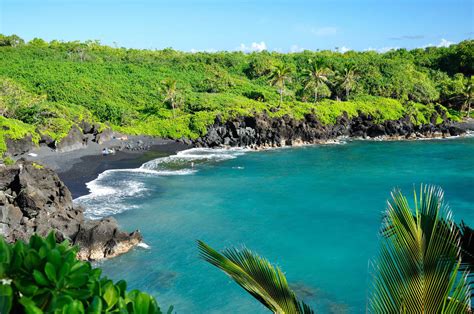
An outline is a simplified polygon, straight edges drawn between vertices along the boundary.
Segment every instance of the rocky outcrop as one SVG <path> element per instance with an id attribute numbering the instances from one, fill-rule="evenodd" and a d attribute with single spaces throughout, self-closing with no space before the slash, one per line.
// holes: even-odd
<path id="1" fill-rule="evenodd" d="M 339 117 L 334 125 L 323 125 L 314 114 L 307 114 L 303 120 L 297 120 L 286 115 L 280 118 L 272 118 L 265 113 L 250 117 L 240 117 L 223 122 L 218 116 L 214 124 L 209 127 L 206 135 L 193 142 L 196 147 L 217 147 L 222 146 L 259 148 L 321 143 L 336 139 L 340 137 L 371 138 L 396 139 L 425 138 L 443 137 L 460 135 L 465 131 L 451 123 L 416 125 L 407 117 L 397 120 L 390 120 L 379 123 L 371 116 L 360 113 L 357 117 L 350 118 L 345 114 Z"/>
<path id="2" fill-rule="evenodd" d="M 7 153 L 12 156 L 16 156 L 27 152 L 36 146 L 32 139 L 31 135 L 28 135 L 23 138 L 14 140 L 6 137 Z"/>
<path id="3" fill-rule="evenodd" d="M 83 132 L 78 126 L 74 125 L 75 126 L 72 126 L 67 135 L 59 141 L 55 142 L 55 147 L 58 151 L 63 152 L 70 151 L 82 148 L 83 146 L 87 144 L 87 137 L 84 136 Z"/>
<path id="4" fill-rule="evenodd" d="M 51 230 L 55 230 L 58 242 L 67 239 L 72 243 L 78 245 L 80 249 L 78 257 L 85 260 L 97 260 L 112 257 L 126 252 L 139 243 L 142 238 L 138 231 L 127 233 L 119 230 L 117 223 L 112 217 L 94 221 L 84 219 L 83 208 L 73 205 L 71 194 L 68 189 L 53 171 L 31 162 L 20 160 L 14 165 L 0 168 L 0 233 L 9 243 L 18 240 L 28 240 L 31 235 L 35 233 L 44 236 L 48 234 Z"/>

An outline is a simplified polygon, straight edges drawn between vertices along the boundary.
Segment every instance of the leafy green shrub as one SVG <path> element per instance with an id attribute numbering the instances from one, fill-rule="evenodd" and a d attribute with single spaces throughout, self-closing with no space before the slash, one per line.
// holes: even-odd
<path id="1" fill-rule="evenodd" d="M 6 143 L 6 139 L 8 138 L 16 140 L 21 139 L 29 135 L 32 137 L 32 141 L 37 144 L 39 141 L 39 134 L 36 133 L 34 126 L 27 124 L 15 119 L 10 119 L 0 116 L 0 156 L 7 150 Z"/>
<path id="2" fill-rule="evenodd" d="M 122 280 L 114 284 L 111 280 L 101 276 L 101 270 L 92 268 L 90 262 L 84 262 L 76 260 L 77 247 L 71 247 L 67 241 L 57 244 L 53 231 L 45 238 L 35 235 L 30 238 L 29 243 L 18 241 L 14 244 L 8 244 L 0 237 L 0 313 L 30 313 L 34 314 L 47 313 L 147 313 L 161 313 L 160 309 L 152 296 L 136 290 L 126 291 L 126 282 Z"/>
<path id="3" fill-rule="evenodd" d="M 11 157 L 7 156 L 8 157 L 3 158 L 3 163 L 6 165 L 11 165 L 15 164 L 15 159 L 14 161 Z"/>

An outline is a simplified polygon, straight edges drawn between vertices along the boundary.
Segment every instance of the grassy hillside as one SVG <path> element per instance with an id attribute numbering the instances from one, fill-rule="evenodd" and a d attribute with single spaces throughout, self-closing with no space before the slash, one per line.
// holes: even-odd
<path id="1" fill-rule="evenodd" d="M 345 111 L 353 116 L 359 111 L 373 114 L 380 120 L 401 118 L 406 113 L 412 114 L 416 123 L 425 123 L 438 103 L 449 108 L 453 114 L 464 108 L 466 91 L 474 71 L 474 41 L 466 41 L 448 48 L 434 48 L 392 51 L 382 54 L 371 51 L 342 53 L 325 51 L 284 54 L 269 52 L 246 54 L 240 52 L 186 53 L 168 49 L 156 51 L 115 48 L 101 45 L 97 42 L 45 42 L 39 38 L 26 43 L 17 37 L 0 35 L 0 99 L 1 123 L 0 151 L 4 151 L 4 136 L 18 138 L 30 133 L 36 141 L 41 134 L 47 134 L 60 141 L 73 124 L 85 120 L 104 123 L 119 131 L 132 134 L 145 134 L 176 138 L 182 137 L 195 138 L 205 133 L 207 127 L 218 114 L 226 118 L 238 115 L 251 115 L 265 110 L 272 116 L 290 115 L 300 119 L 306 113 L 314 112 L 324 123 L 331 123 Z M 318 101 L 314 102 L 314 84 L 310 85 L 306 71 L 315 65 L 326 72 L 327 80 L 317 85 Z M 283 88 L 277 81 L 276 87 L 269 84 L 274 69 L 283 67 L 287 70 Z M 280 104 L 280 91 L 284 100 Z"/>

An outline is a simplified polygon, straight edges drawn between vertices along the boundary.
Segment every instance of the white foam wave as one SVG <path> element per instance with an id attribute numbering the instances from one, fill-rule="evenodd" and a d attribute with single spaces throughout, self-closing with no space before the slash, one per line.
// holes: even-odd
<path id="1" fill-rule="evenodd" d="M 145 242 L 141 242 L 137 244 L 137 246 L 145 249 L 151 249 L 151 247 L 147 244 Z"/>
<path id="2" fill-rule="evenodd" d="M 195 167 L 199 163 L 212 162 L 216 162 L 235 158 L 243 154 L 249 150 L 243 149 L 216 149 L 195 148 L 179 152 L 175 155 L 155 159 L 145 163 L 140 168 L 126 169 L 113 169 L 107 170 L 100 174 L 96 179 L 89 182 L 86 185 L 90 193 L 75 199 L 75 202 L 85 207 L 85 214 L 88 218 L 97 219 L 107 216 L 117 214 L 138 207 L 135 205 L 130 205 L 127 200 L 147 194 L 147 190 L 145 178 L 152 176 L 165 176 L 190 175 L 198 171 Z"/>
<path id="3" fill-rule="evenodd" d="M 212 161 L 222 161 L 236 158 L 251 150 L 240 148 L 222 148 L 218 149 L 200 148 L 193 148 L 187 150 L 181 151 L 174 155 L 169 156 L 152 160 L 143 164 L 139 169 L 162 171 L 165 169 L 176 169 L 173 171 L 182 170 L 182 168 L 189 170 L 190 166 L 192 170 L 196 164 Z"/>

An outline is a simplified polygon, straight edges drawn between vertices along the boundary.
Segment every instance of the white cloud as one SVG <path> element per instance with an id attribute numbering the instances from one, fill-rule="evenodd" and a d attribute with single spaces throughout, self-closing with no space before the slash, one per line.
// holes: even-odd
<path id="1" fill-rule="evenodd" d="M 214 53 L 218 51 L 217 49 L 211 48 L 200 50 L 202 49 L 197 49 L 191 48 L 193 49 L 190 49 L 191 54 L 192 53 L 205 52 L 210 53 Z"/>
<path id="2" fill-rule="evenodd" d="M 436 47 L 448 47 L 453 44 L 455 43 L 450 41 L 449 41 L 443 38 L 442 38 L 438 44 L 436 44 L 430 43 L 421 47 L 421 48 Z"/>
<path id="3" fill-rule="evenodd" d="M 243 43 L 241 43 L 238 49 L 239 50 L 243 52 L 260 52 L 267 49 L 266 43 L 263 41 L 259 42 L 261 43 L 255 42 L 254 42 L 249 46 L 248 46 Z"/>
<path id="4" fill-rule="evenodd" d="M 389 51 L 394 50 L 400 49 L 400 47 L 388 47 L 376 48 L 370 47 L 366 49 L 363 50 L 366 51 L 373 51 L 381 53 L 384 53 Z"/>
<path id="5" fill-rule="evenodd" d="M 304 51 L 304 48 L 301 47 L 295 44 L 296 45 L 292 45 L 290 48 L 290 52 L 293 53 L 300 52 Z"/>
<path id="6" fill-rule="evenodd" d="M 448 47 L 453 44 L 454 44 L 454 43 L 443 38 L 442 38 L 440 42 L 437 46 L 438 47 Z"/>
<path id="7" fill-rule="evenodd" d="M 345 46 L 341 46 L 343 47 L 337 47 L 336 50 L 337 51 L 341 53 L 344 53 L 350 51 L 351 49 Z"/>
<path id="8" fill-rule="evenodd" d="M 383 53 L 393 50 L 396 50 L 401 48 L 399 47 L 384 47 L 377 49 L 378 52 Z"/>
<path id="9" fill-rule="evenodd" d="M 318 36 L 329 36 L 334 35 L 336 34 L 338 29 L 336 27 L 328 26 L 324 26 L 326 27 L 312 28 L 311 28 L 310 32 L 315 35 Z"/>

